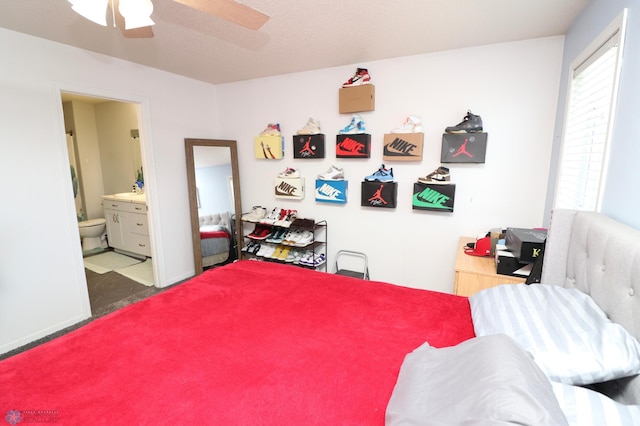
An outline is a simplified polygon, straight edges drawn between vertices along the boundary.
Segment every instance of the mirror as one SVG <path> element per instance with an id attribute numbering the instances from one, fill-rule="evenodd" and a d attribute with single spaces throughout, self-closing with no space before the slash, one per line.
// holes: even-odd
<path id="1" fill-rule="evenodd" d="M 194 258 L 196 275 L 202 273 L 204 269 L 229 262 L 240 258 L 242 245 L 241 229 L 241 202 L 239 172 L 236 141 L 229 140 L 185 139 L 186 161 Z M 225 237 L 225 227 L 227 232 Z"/>

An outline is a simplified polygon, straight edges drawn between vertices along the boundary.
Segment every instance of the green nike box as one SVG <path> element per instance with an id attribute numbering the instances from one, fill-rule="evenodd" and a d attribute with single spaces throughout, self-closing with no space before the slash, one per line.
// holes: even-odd
<path id="1" fill-rule="evenodd" d="M 392 133 L 390 134 L 384 134 L 383 145 L 383 159 L 386 161 L 422 161 L 423 149 L 424 133 Z"/>
<path id="2" fill-rule="evenodd" d="M 315 134 L 311 135 L 293 135 L 293 158 L 302 159 L 325 158 L 325 134 Z"/>
<path id="3" fill-rule="evenodd" d="M 477 132 L 479 133 L 444 134 L 442 139 L 441 160 L 442 163 L 485 163 L 486 152 L 487 148 L 487 133 Z"/>
<path id="4" fill-rule="evenodd" d="M 419 182 L 415 182 L 414 186 L 412 202 L 412 208 L 418 210 L 426 210 L 448 212 L 453 212 L 454 208 L 455 190 L 455 184 L 437 185 L 439 184 L 427 184 Z"/>
<path id="5" fill-rule="evenodd" d="M 368 181 L 363 181 L 361 187 L 361 206 L 384 208 L 396 208 L 397 204 L 397 182 Z"/>

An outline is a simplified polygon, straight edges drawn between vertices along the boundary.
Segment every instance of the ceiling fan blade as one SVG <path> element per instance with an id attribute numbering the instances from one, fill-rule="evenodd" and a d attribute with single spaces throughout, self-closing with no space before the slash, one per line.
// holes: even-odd
<path id="1" fill-rule="evenodd" d="M 233 0 L 173 0 L 177 2 L 195 9 L 221 18 L 253 30 L 258 30 L 268 21 L 269 16 L 255 9 Z"/>
<path id="2" fill-rule="evenodd" d="M 141 27 L 127 30 L 125 27 L 125 21 L 124 17 L 120 14 L 118 6 L 118 0 L 113 0 L 112 8 L 116 25 L 120 30 L 124 37 L 129 38 L 153 38 L 154 34 L 151 26 Z"/>

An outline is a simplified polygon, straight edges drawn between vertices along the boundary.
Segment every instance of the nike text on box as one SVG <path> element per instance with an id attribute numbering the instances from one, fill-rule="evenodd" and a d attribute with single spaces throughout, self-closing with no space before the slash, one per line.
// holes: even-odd
<path id="1" fill-rule="evenodd" d="M 293 135 L 293 158 L 306 159 L 321 158 L 325 158 L 325 134 L 315 134 L 313 135 Z"/>
<path id="2" fill-rule="evenodd" d="M 258 136 L 254 138 L 254 148 L 255 158 L 260 159 L 282 159 L 284 150 L 284 137 L 280 136 Z"/>
<path id="3" fill-rule="evenodd" d="M 385 134 L 383 141 L 383 159 L 386 161 L 421 161 L 422 159 L 424 133 L 404 133 L 392 134 Z"/>
<path id="4" fill-rule="evenodd" d="M 441 163 L 484 163 L 486 154 L 487 144 L 487 133 L 479 133 L 451 134 L 443 133 L 441 159 Z"/>
<path id="5" fill-rule="evenodd" d="M 377 181 L 363 181 L 361 185 L 361 206 L 388 208 L 396 208 L 397 204 L 397 182 L 385 182 L 385 183 Z"/>
<path id="6" fill-rule="evenodd" d="M 339 113 L 343 114 L 356 112 L 375 111 L 375 87 L 371 84 L 362 84 L 364 85 L 342 88 L 339 89 Z"/>
<path id="7" fill-rule="evenodd" d="M 455 188 L 455 184 L 442 185 L 434 184 L 427 184 L 416 182 L 414 186 L 412 204 L 413 209 L 420 210 L 426 210 L 446 212 L 453 212 L 454 208 Z"/>
<path id="8" fill-rule="evenodd" d="M 371 150 L 371 135 L 362 133 L 363 134 L 339 134 L 336 138 L 336 158 L 370 158 Z"/>
<path id="9" fill-rule="evenodd" d="M 323 180 L 317 179 L 315 187 L 315 200 L 318 202 L 322 202 L 340 204 L 346 204 L 347 200 L 348 181 L 342 180 Z"/>
<path id="10" fill-rule="evenodd" d="M 304 199 L 305 190 L 305 178 L 276 178 L 274 186 L 275 190 L 275 198 L 298 199 Z"/>

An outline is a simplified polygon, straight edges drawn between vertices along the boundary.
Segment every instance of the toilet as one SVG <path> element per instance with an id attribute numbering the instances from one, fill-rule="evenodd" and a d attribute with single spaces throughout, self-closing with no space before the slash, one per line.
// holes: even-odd
<path id="1" fill-rule="evenodd" d="M 78 222 L 80 236 L 82 241 L 82 250 L 84 252 L 98 248 L 107 248 L 106 235 L 106 219 L 101 218 Z"/>

